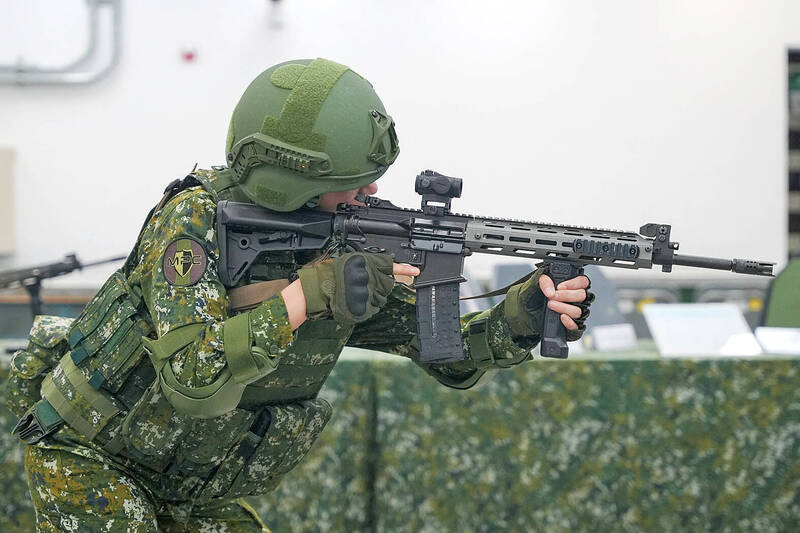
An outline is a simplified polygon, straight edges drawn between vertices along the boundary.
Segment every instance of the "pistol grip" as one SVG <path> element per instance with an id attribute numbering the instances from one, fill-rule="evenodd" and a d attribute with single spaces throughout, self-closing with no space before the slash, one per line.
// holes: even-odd
<path id="1" fill-rule="evenodd" d="M 566 359 L 569 351 L 566 339 L 566 328 L 561 322 L 559 313 L 551 310 L 547 305 L 546 299 L 543 328 L 543 333 L 540 345 L 540 350 L 543 357 Z M 549 275 L 557 288 L 559 283 L 583 274 L 583 268 L 578 264 L 567 261 L 548 261 L 549 267 Z"/>

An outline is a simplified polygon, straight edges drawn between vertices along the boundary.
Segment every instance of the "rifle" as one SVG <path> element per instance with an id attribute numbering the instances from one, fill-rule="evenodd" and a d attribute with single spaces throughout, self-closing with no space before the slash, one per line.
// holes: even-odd
<path id="1" fill-rule="evenodd" d="M 43 280 L 71 273 L 76 270 L 117 261 L 124 260 L 125 256 L 114 257 L 88 263 L 81 263 L 75 254 L 71 253 L 66 255 L 63 261 L 41 265 L 34 267 L 0 272 L 0 289 L 20 285 L 29 293 L 32 312 L 34 317 L 42 313 L 41 284 Z"/>
<path id="2" fill-rule="evenodd" d="M 671 225 L 647 223 L 637 232 L 551 224 L 451 213 L 451 199 L 461 196 L 462 180 L 427 170 L 416 176 L 415 191 L 422 196 L 421 209 L 400 208 L 388 201 L 363 195 L 357 198 L 366 205 L 340 204 L 334 214 L 306 208 L 291 212 L 276 212 L 251 204 L 223 201 L 218 204 L 217 226 L 221 258 L 220 278 L 227 287 L 233 287 L 262 254 L 270 252 L 345 249 L 374 253 L 391 252 L 395 262 L 416 265 L 422 273 L 415 278 L 420 361 L 437 363 L 463 360 L 459 311 L 459 284 L 466 280 L 462 275 L 464 258 L 474 252 L 543 260 L 555 284 L 580 275 L 585 264 L 632 269 L 649 269 L 658 264 L 669 273 L 674 265 L 723 270 L 746 274 L 772 276 L 774 263 L 739 259 L 724 259 L 676 254 L 680 244 L 671 240 Z M 546 307 L 542 329 L 541 354 L 546 357 L 567 358 L 566 330 L 558 314 Z"/>

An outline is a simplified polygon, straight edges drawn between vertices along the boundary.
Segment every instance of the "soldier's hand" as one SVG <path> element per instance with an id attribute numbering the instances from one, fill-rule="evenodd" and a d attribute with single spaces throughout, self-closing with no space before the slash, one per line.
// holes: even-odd
<path id="1" fill-rule="evenodd" d="M 400 276 L 402 277 L 407 276 L 413 277 L 418 276 L 420 272 L 419 268 L 412 266 L 408 264 L 403 264 L 393 263 L 393 273 L 395 277 Z"/>
<path id="2" fill-rule="evenodd" d="M 555 288 L 553 281 L 546 273 L 546 267 L 541 265 L 526 282 L 513 286 L 507 293 L 505 303 L 505 315 L 513 336 L 524 336 L 541 335 L 544 317 L 546 299 L 550 300 L 546 305 L 551 309 L 561 314 L 561 321 L 567 329 L 567 341 L 573 341 L 579 339 L 585 329 L 584 323 L 589 314 L 589 307 L 595 295 L 587 290 L 591 285 L 587 276 L 579 276 L 561 283 Z"/>
<path id="3" fill-rule="evenodd" d="M 562 324 L 569 330 L 578 330 L 583 324 L 588 313 L 588 307 L 592 301 L 587 302 L 588 290 L 590 282 L 587 276 L 582 275 L 560 283 L 558 287 L 554 287 L 554 283 L 548 275 L 544 274 L 539 278 L 538 284 L 540 289 L 549 300 L 547 306 L 552 310 L 559 313 Z M 569 304 L 574 303 L 580 303 L 585 302 L 583 306 Z M 575 320 L 581 321 L 580 326 Z M 586 309 L 586 316 L 582 316 Z"/>
<path id="4" fill-rule="evenodd" d="M 394 274 L 409 275 L 418 275 L 420 270 L 409 265 L 394 264 L 389 254 L 379 254 L 354 252 L 343 254 L 336 258 L 323 261 L 312 267 L 300 269 L 298 274 L 306 301 L 307 314 L 329 311 L 335 320 L 347 324 L 362 322 L 370 318 L 384 306 L 395 282 Z"/>

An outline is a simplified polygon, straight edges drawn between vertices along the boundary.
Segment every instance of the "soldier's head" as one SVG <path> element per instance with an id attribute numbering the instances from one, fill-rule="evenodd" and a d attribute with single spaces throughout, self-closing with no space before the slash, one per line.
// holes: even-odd
<path id="1" fill-rule="evenodd" d="M 242 191 L 255 203 L 273 210 L 290 211 L 306 205 L 317 205 L 324 194 L 321 208 L 341 197 L 343 202 L 351 201 L 357 192 L 372 193 L 376 187 L 374 183 L 398 157 L 399 149 L 393 121 L 369 82 L 346 66 L 324 59 L 290 61 L 273 66 L 262 73 L 246 89 L 232 115 L 226 145 L 227 162 Z"/>

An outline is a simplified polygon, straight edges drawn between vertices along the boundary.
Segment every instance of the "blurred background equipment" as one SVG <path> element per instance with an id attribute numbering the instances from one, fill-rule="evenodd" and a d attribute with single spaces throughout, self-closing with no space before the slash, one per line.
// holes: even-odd
<path id="1" fill-rule="evenodd" d="M 795 258 L 772 280 L 769 286 L 761 326 L 777 327 L 800 328 L 800 258 Z"/>
<path id="2" fill-rule="evenodd" d="M 9 148 L 0 148 L 0 256 L 15 252 L 15 228 L 14 189 L 14 181 L 13 177 L 15 156 L 14 151 Z"/>
<path id="3" fill-rule="evenodd" d="M 598 326 L 615 325 L 627 322 L 620 311 L 615 286 L 613 281 L 607 277 L 601 268 L 592 266 L 586 266 L 584 271 L 591 281 L 591 286 L 590 290 L 595 294 L 596 298 L 595 302 L 591 305 L 590 315 L 586 321 L 587 329 Z"/>
<path id="4" fill-rule="evenodd" d="M 77 270 L 90 267 L 124 260 L 126 256 L 118 256 L 88 263 L 81 263 L 75 254 L 71 253 L 66 255 L 64 260 L 57 262 L 26 268 L 0 272 L 0 289 L 12 288 L 18 286 L 24 288 L 29 294 L 31 311 L 33 316 L 42 314 L 41 284 L 43 280 L 65 275 Z"/>
<path id="5" fill-rule="evenodd" d="M 651 304 L 644 306 L 644 314 L 650 331 L 661 356 L 674 357 L 756 356 L 764 353 L 736 304 L 727 303 L 693 303 L 691 304 Z"/>
<path id="6" fill-rule="evenodd" d="M 468 280 L 460 285 L 460 297 L 465 298 L 482 294 L 492 289 L 486 289 L 483 285 L 478 277 L 472 275 L 467 266 L 465 266 L 463 275 Z M 463 315 L 472 312 L 479 312 L 487 309 L 491 307 L 490 298 L 480 298 L 476 299 L 459 300 L 460 312 Z"/>
<path id="7" fill-rule="evenodd" d="M 789 155 L 788 160 L 789 190 L 789 257 L 800 257 L 800 50 L 788 50 L 788 124 L 789 128 L 788 135 L 788 145 Z"/>
<path id="8" fill-rule="evenodd" d="M 117 64 L 120 56 L 122 26 L 121 17 L 121 0 L 86 0 L 88 11 L 88 42 L 85 50 L 78 59 L 59 67 L 44 67 L 25 63 L 22 57 L 13 65 L 0 65 L 0 84 L 37 85 L 41 84 L 56 85 L 65 85 L 88 84 L 100 80 L 112 71 Z M 108 42 L 103 42 L 100 18 L 105 7 L 110 13 L 110 25 Z M 46 34 L 42 36 L 43 40 L 47 38 Z"/>

